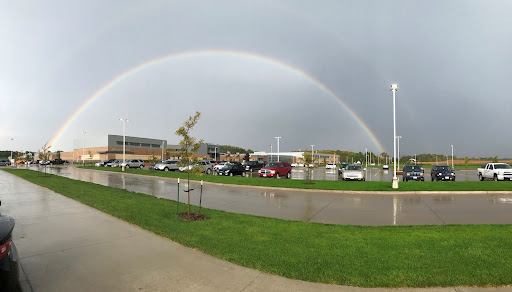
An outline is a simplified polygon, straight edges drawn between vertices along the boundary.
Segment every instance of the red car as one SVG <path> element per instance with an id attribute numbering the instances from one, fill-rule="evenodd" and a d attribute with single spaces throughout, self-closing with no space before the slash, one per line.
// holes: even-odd
<path id="1" fill-rule="evenodd" d="M 273 177 L 278 178 L 283 177 L 290 178 L 291 176 L 291 165 L 287 162 L 269 162 L 262 168 L 258 171 L 258 176 L 261 177 Z"/>

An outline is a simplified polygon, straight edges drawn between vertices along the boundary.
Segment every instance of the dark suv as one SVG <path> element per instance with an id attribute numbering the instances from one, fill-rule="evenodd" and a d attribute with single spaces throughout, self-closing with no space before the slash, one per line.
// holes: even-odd
<path id="1" fill-rule="evenodd" d="M 435 165 L 432 167 L 431 174 L 431 179 L 432 181 L 437 180 L 435 181 L 444 180 L 455 181 L 456 177 L 454 172 L 449 165 Z"/>
<path id="2" fill-rule="evenodd" d="M 415 180 L 420 181 L 424 181 L 424 168 L 420 165 L 405 165 L 403 169 L 403 181 Z"/>
<path id="3" fill-rule="evenodd" d="M 244 167 L 246 171 L 251 172 L 260 170 L 264 165 L 262 161 L 247 161 L 242 164 Z"/>

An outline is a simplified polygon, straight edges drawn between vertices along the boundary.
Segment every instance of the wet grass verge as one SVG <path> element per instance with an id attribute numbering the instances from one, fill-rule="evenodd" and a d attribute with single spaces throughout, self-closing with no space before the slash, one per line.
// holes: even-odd
<path id="1" fill-rule="evenodd" d="M 185 245 L 239 265 L 290 278 L 313 282 L 368 287 L 422 287 L 445 286 L 496 286 L 512 284 L 512 225 L 463 225 L 397 226 L 372 227 L 333 225 L 282 220 L 206 209 L 201 211 L 212 220 L 191 222 L 180 219 L 176 214 L 176 202 L 127 191 L 52 175 L 42 178 L 37 171 L 3 169 L 8 172 L 134 224 Z M 193 213 L 199 209 L 193 206 Z"/>
<path id="2" fill-rule="evenodd" d="M 373 181 L 339 181 L 313 180 L 314 184 L 306 184 L 306 180 L 281 179 L 250 177 L 233 177 L 210 175 L 191 175 L 191 180 L 203 180 L 207 182 L 242 185 L 273 187 L 304 189 L 335 190 L 364 191 L 512 191 L 512 182 L 508 181 L 501 181 L 497 182 L 491 181 L 457 181 L 453 182 L 447 181 L 430 181 L 418 182 L 414 181 L 406 182 L 399 181 L 399 189 L 392 189 L 391 182 Z M 130 173 L 144 175 L 159 177 L 176 178 L 186 179 L 187 173 L 156 171 L 144 169 L 126 169 L 126 173 Z M 84 167 L 84 169 L 89 169 L 114 172 L 122 172 L 120 168 L 90 167 Z"/>

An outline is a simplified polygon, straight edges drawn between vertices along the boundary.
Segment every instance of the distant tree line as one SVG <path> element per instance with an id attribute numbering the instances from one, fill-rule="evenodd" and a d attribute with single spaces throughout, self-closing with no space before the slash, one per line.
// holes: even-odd
<path id="1" fill-rule="evenodd" d="M 221 144 L 219 153 L 227 153 L 228 151 L 232 154 L 239 153 L 254 153 L 254 151 L 250 149 L 246 149 L 239 147 L 228 145 L 222 145 Z"/>

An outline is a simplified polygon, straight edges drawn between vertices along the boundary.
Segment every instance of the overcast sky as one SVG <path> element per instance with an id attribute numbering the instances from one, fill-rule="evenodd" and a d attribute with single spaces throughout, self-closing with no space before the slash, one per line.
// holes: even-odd
<path id="1" fill-rule="evenodd" d="M 427 153 L 449 154 L 453 143 L 457 155 L 512 157 L 511 115 L 512 111 L 512 1 L 338 1 L 120 1 L 14 1 L 0 0 L 0 125 L 0 150 L 10 149 L 11 137 L 15 149 L 37 151 L 46 142 L 51 140 L 83 103 L 121 74 L 150 61 L 170 55 L 210 50 L 218 53 L 200 54 L 153 63 L 127 76 L 106 90 L 74 119 L 53 150 L 72 150 L 74 139 L 82 138 L 82 130 L 93 136 L 122 133 L 121 117 L 129 119 L 126 135 L 169 140 L 172 145 L 180 140 L 173 133 L 196 110 L 203 114 L 192 135 L 208 142 L 233 145 L 264 151 L 277 144 L 275 137 L 281 136 L 280 151 L 316 148 L 379 152 L 379 142 L 388 154 L 393 152 L 392 94 L 389 89 L 391 83 L 398 83 L 397 102 L 397 134 L 402 136 L 400 148 L 402 154 Z M 363 121 L 379 141 L 375 142 L 351 114 L 350 109 Z"/>

